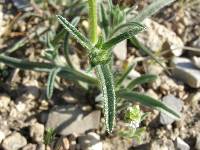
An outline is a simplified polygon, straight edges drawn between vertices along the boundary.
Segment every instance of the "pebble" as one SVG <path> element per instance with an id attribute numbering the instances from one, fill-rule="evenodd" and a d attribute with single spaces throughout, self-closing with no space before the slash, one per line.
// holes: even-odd
<path id="1" fill-rule="evenodd" d="M 200 57 L 197 57 L 195 55 L 192 59 L 193 64 L 199 69 L 200 69 Z"/>
<path id="2" fill-rule="evenodd" d="M 22 112 L 26 109 L 26 105 L 24 103 L 20 102 L 16 105 L 16 108 L 18 112 Z"/>
<path id="3" fill-rule="evenodd" d="M 65 92 L 62 96 L 63 100 L 69 104 L 74 104 L 78 103 L 78 99 L 76 99 L 76 98 L 71 96 L 69 92 Z"/>
<path id="4" fill-rule="evenodd" d="M 114 47 L 113 52 L 118 59 L 123 61 L 124 60 L 126 59 L 127 55 L 127 40 L 125 40 L 119 43 Z"/>
<path id="5" fill-rule="evenodd" d="M 68 138 L 64 137 L 62 138 L 60 138 L 57 143 L 56 146 L 57 148 L 58 146 L 58 150 L 66 150 L 70 149 L 70 144 Z"/>
<path id="6" fill-rule="evenodd" d="M 13 133 L 9 136 L 4 139 L 2 143 L 2 147 L 6 150 L 17 150 L 23 147 L 27 144 L 27 142 L 26 138 L 21 135 L 20 133 L 16 132 Z"/>
<path id="7" fill-rule="evenodd" d="M 190 94 L 187 99 L 188 102 L 192 104 L 193 107 L 198 107 L 198 103 L 200 100 L 200 91 L 198 91 L 194 93 L 190 93 Z"/>
<path id="8" fill-rule="evenodd" d="M 193 64 L 190 59 L 185 58 L 181 57 L 175 57 L 172 59 L 171 66 L 172 67 L 173 67 L 172 71 L 173 75 L 176 79 L 180 80 L 185 83 L 189 85 L 190 87 L 195 88 L 199 88 L 200 86 L 200 70 L 197 69 Z"/>
<path id="9" fill-rule="evenodd" d="M 141 74 L 137 71 L 133 69 L 132 69 L 128 75 L 129 78 L 133 80 L 141 76 Z"/>
<path id="10" fill-rule="evenodd" d="M 23 146 L 22 150 L 36 150 L 37 146 L 36 144 L 30 144 L 32 143 L 28 144 L 24 147 Z"/>
<path id="11" fill-rule="evenodd" d="M 41 144 L 37 145 L 37 150 L 50 150 L 52 149 L 48 146 L 45 146 L 45 144 Z"/>
<path id="12" fill-rule="evenodd" d="M 200 48 L 200 36 L 199 38 L 192 42 L 192 47 L 199 48 Z M 194 55 L 200 56 L 200 51 L 190 51 L 191 54 Z"/>
<path id="13" fill-rule="evenodd" d="M 32 8 L 31 9 L 30 4 L 28 0 L 12 0 L 14 4 L 17 9 L 25 11 L 29 11 L 33 9 Z"/>
<path id="14" fill-rule="evenodd" d="M 196 139 L 196 143 L 195 146 L 196 150 L 200 150 L 200 134 L 198 134 Z"/>
<path id="15" fill-rule="evenodd" d="M 152 89 L 148 89 L 146 94 L 157 100 L 159 99 L 159 97 L 156 92 L 155 93 Z"/>
<path id="16" fill-rule="evenodd" d="M 180 138 L 178 136 L 175 143 L 176 143 L 176 148 L 179 150 L 190 150 L 190 146 L 184 141 Z"/>
<path id="17" fill-rule="evenodd" d="M 163 98 L 163 103 L 170 107 L 171 108 L 176 112 L 180 113 L 180 110 L 181 112 L 183 106 L 183 102 L 179 99 L 172 95 L 168 95 Z M 159 120 L 162 125 L 166 125 L 171 124 L 176 120 L 166 114 L 162 112 L 160 114 Z"/>
<path id="18" fill-rule="evenodd" d="M 39 98 L 40 94 L 39 84 L 37 80 L 30 80 L 26 81 L 27 80 L 23 81 L 23 83 L 26 87 L 26 91 L 23 95 L 27 98 L 25 99 L 34 100 L 38 98 Z"/>
<path id="19" fill-rule="evenodd" d="M 103 145 L 101 141 L 100 140 L 100 136 L 97 134 L 93 132 L 88 133 L 87 135 L 81 136 L 78 138 L 78 142 L 82 150 L 101 150 L 103 149 Z"/>
<path id="20" fill-rule="evenodd" d="M 173 141 L 169 140 L 166 141 L 162 140 L 155 140 L 157 141 L 153 141 L 150 146 L 150 150 L 175 150 L 174 144 Z"/>
<path id="21" fill-rule="evenodd" d="M 0 130 L 0 143 L 4 140 L 6 136 L 4 132 Z"/>
<path id="22" fill-rule="evenodd" d="M 64 135 L 68 135 L 73 133 L 80 134 L 81 134 L 88 130 L 93 129 L 97 129 L 99 128 L 100 120 L 100 116 L 101 112 L 97 110 L 97 111 L 88 112 L 84 112 L 80 107 L 73 105 L 69 105 L 65 106 L 56 106 L 50 111 L 46 125 L 47 128 L 51 128 L 55 129 L 58 134 Z"/>
<path id="23" fill-rule="evenodd" d="M 34 124 L 30 126 L 30 137 L 36 142 L 41 143 L 43 141 L 44 133 L 45 129 L 43 124 L 38 123 L 34 123 Z"/>
<path id="24" fill-rule="evenodd" d="M 181 55 L 183 50 L 182 49 L 184 45 L 182 41 L 176 34 L 176 33 L 168 29 L 164 26 L 150 19 L 145 19 L 144 22 L 144 24 L 147 28 L 147 30 L 136 35 L 141 43 L 145 45 L 153 51 L 156 52 L 160 51 L 162 49 L 170 49 L 172 54 L 175 56 L 179 56 Z"/>
<path id="25" fill-rule="evenodd" d="M 164 70 L 164 69 L 160 64 L 156 63 L 151 63 L 149 64 L 148 64 L 147 68 L 147 72 L 146 70 L 147 74 L 157 75 L 161 74 Z M 166 64 L 162 63 L 163 66 L 166 66 Z"/>
<path id="26" fill-rule="evenodd" d="M 73 55 L 69 55 L 69 57 L 74 67 L 78 70 L 82 69 L 81 68 L 81 64 L 80 66 L 81 62 L 81 61 L 77 54 L 71 54 Z"/>
<path id="27" fill-rule="evenodd" d="M 12 99 L 8 96 L 3 94 L 4 95 L 0 95 L 0 109 L 3 109 L 8 110 L 8 106 L 11 100 Z"/>

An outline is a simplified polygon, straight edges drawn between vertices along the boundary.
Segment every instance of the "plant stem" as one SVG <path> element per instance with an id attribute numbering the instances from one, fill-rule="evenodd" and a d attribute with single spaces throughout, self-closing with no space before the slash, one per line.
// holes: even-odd
<path id="1" fill-rule="evenodd" d="M 115 120 L 116 106 L 115 108 L 116 102 L 116 101 L 114 85 L 112 73 L 110 69 L 109 62 L 106 64 L 101 64 L 96 66 L 95 69 L 98 74 L 98 76 L 102 91 L 104 100 L 104 113 L 106 126 L 108 133 L 110 133 L 112 132 Z M 97 9 L 96 0 L 88 0 L 89 8 L 89 16 L 90 34 L 89 32 L 91 42 L 95 45 L 96 44 L 98 39 L 97 30 Z"/>
<path id="2" fill-rule="evenodd" d="M 96 0 L 88 0 L 89 8 L 89 19 L 90 31 L 89 29 L 90 40 L 91 40 L 93 44 L 97 44 L 96 43 L 98 39 L 97 30 L 97 9 Z"/>

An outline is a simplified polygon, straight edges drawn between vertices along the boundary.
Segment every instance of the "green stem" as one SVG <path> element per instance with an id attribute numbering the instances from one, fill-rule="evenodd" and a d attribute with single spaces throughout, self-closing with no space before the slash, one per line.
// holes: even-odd
<path id="1" fill-rule="evenodd" d="M 104 103 L 104 113 L 106 126 L 108 133 L 110 133 L 112 132 L 115 120 L 116 106 L 115 108 L 116 102 L 116 101 L 114 85 L 112 73 L 109 66 L 109 61 L 107 64 L 103 64 L 99 65 L 96 66 L 95 69 L 97 72 L 99 77 L 101 88 L 103 93 Z M 97 11 L 96 0 L 88 0 L 89 8 L 89 19 L 90 31 L 90 39 L 94 45 L 96 44 L 98 39 L 97 30 Z"/>
<path id="2" fill-rule="evenodd" d="M 96 43 L 98 39 L 97 30 L 97 11 L 96 0 L 88 0 L 89 8 L 89 23 L 90 27 L 89 31 L 90 39 L 91 40 L 93 44 L 97 44 Z"/>

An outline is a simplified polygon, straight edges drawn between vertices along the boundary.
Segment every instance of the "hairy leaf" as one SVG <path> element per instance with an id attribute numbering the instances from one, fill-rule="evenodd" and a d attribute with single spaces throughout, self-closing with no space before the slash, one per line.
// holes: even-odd
<path id="1" fill-rule="evenodd" d="M 151 98 L 151 97 L 144 94 L 143 94 L 136 92 L 135 92 L 124 90 L 125 91 L 121 91 L 117 92 L 117 95 L 122 98 L 126 99 L 131 102 L 132 101 L 138 102 L 145 106 L 147 106 L 151 108 L 153 108 L 165 113 L 171 117 L 175 119 L 179 119 L 180 118 L 180 114 L 179 113 L 174 111 L 174 110 L 170 108 L 160 101 L 156 100 L 153 98 Z"/>
<path id="2" fill-rule="evenodd" d="M 122 33 L 112 38 L 106 42 L 102 45 L 102 49 L 109 49 L 111 48 L 122 41 L 126 39 L 132 38 L 132 37 L 145 29 L 146 28 L 142 25 L 138 23 L 136 23 L 135 26 L 133 26 L 129 28 Z"/>
<path id="3" fill-rule="evenodd" d="M 59 21 L 70 34 L 72 34 L 72 35 L 82 46 L 88 50 L 89 50 L 93 49 L 93 45 L 92 44 L 89 40 L 90 39 L 88 39 L 80 32 L 69 22 L 63 17 L 59 15 L 57 15 Z"/>
<path id="4" fill-rule="evenodd" d="M 127 88 L 130 90 L 131 90 L 137 85 L 143 84 L 146 83 L 153 81 L 158 77 L 154 75 L 150 75 L 146 74 L 148 75 L 142 75 L 142 76 L 135 79 L 128 84 Z"/>
<path id="5" fill-rule="evenodd" d="M 63 38 L 65 34 L 65 29 L 64 28 L 57 34 L 56 35 L 52 41 L 53 46 L 54 45 L 57 45 L 62 38 L 63 40 Z M 71 23 L 72 25 L 76 26 L 80 20 L 80 17 L 78 16 L 74 18 Z"/>
<path id="6" fill-rule="evenodd" d="M 107 130 L 110 134 L 112 131 L 114 126 L 116 110 L 116 99 L 115 92 L 114 88 L 113 77 L 112 75 L 108 64 L 104 65 L 98 65 L 97 67 L 98 75 L 100 79 L 101 86 L 103 94 L 104 102 L 104 113 L 106 125 Z"/>
<path id="7" fill-rule="evenodd" d="M 103 30 L 104 37 L 107 37 L 109 33 L 109 22 L 108 18 L 109 18 L 105 9 L 105 7 L 102 2 L 100 5 L 99 11 L 100 17 L 99 16 L 100 24 L 100 25 Z"/>
<path id="8" fill-rule="evenodd" d="M 4 63 L 9 66 L 11 67 L 18 68 L 25 70 L 39 71 L 42 72 L 50 72 L 53 68 L 57 67 L 61 67 L 62 66 L 57 66 L 53 64 L 47 63 L 32 62 L 25 60 L 15 58 L 4 55 L 0 55 L 0 62 Z M 76 80 L 81 80 L 81 81 L 96 85 L 99 83 L 97 79 L 82 72 L 74 70 L 67 66 L 66 67 L 62 67 L 62 69 L 59 73 L 58 75 L 67 80 L 78 81 Z"/>
<path id="9" fill-rule="evenodd" d="M 136 22 L 129 22 L 121 24 L 117 26 L 116 25 L 116 29 L 115 27 L 111 35 L 113 35 L 119 31 L 122 31 L 133 28 L 136 26 L 138 26 L 138 23 Z M 145 27 L 144 26 L 144 28 L 145 28 Z"/>
<path id="10" fill-rule="evenodd" d="M 61 69 L 62 68 L 56 68 L 52 69 L 52 70 L 49 74 L 48 80 L 47 83 L 47 87 L 46 94 L 48 99 L 52 99 L 51 98 L 53 94 L 55 80 L 57 75 Z"/>

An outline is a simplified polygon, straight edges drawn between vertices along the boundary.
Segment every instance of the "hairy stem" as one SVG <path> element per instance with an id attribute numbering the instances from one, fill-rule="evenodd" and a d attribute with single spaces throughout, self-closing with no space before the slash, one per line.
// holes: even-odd
<path id="1" fill-rule="evenodd" d="M 95 68 L 98 74 L 99 78 L 99 80 L 103 94 L 104 102 L 104 114 L 105 118 L 106 126 L 108 133 L 110 133 L 112 132 L 115 120 L 115 116 L 116 110 L 115 106 L 116 104 L 116 100 L 114 86 L 113 78 L 112 73 L 109 66 L 109 62 L 106 64 L 101 64 L 96 66 Z M 97 30 L 97 15 L 96 0 L 88 0 L 89 8 L 89 16 L 90 34 L 90 39 L 94 45 L 96 44 L 98 39 Z"/>
<path id="2" fill-rule="evenodd" d="M 93 44 L 97 44 L 96 43 L 98 39 L 97 30 L 97 11 L 96 0 L 88 0 L 89 8 L 89 20 L 90 30 L 89 34 L 90 36 L 90 40 L 91 40 Z"/>

